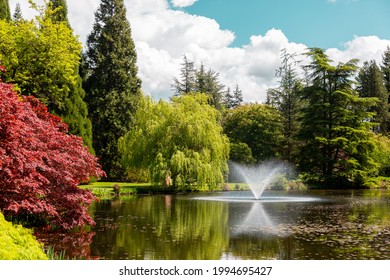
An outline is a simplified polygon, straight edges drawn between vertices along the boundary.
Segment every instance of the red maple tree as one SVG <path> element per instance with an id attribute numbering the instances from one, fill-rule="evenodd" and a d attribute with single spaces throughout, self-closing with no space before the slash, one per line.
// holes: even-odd
<path id="1" fill-rule="evenodd" d="M 81 138 L 67 133 L 67 126 L 60 118 L 49 113 L 46 107 L 37 99 L 33 97 L 18 96 L 13 90 L 13 85 L 3 83 L 0 79 L 0 210 L 6 215 L 34 218 L 61 229 L 67 229 L 88 224 L 92 225 L 95 223 L 86 211 L 95 198 L 91 192 L 77 187 L 82 182 L 88 181 L 90 176 L 99 177 L 106 175 L 101 169 L 96 157 L 89 153 L 87 147 L 84 146 Z M 6 71 L 2 66 L 1 71 Z"/>

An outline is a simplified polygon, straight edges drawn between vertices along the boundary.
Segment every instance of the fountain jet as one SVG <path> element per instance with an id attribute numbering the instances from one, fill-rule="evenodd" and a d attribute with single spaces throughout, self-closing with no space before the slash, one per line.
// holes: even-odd
<path id="1" fill-rule="evenodd" d="M 259 199 L 266 188 L 270 187 L 271 184 L 275 182 L 278 177 L 283 174 L 291 173 L 292 169 L 291 165 L 283 162 L 277 161 L 267 161 L 255 166 L 248 166 L 235 163 L 231 163 L 234 170 L 238 172 L 241 178 L 247 183 L 255 198 L 255 199 Z"/>

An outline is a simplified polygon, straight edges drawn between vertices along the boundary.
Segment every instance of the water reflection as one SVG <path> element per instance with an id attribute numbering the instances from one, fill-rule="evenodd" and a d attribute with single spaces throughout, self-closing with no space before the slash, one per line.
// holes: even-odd
<path id="1" fill-rule="evenodd" d="M 239 199 L 233 201 L 194 199 L 200 196 L 154 196 L 136 197 L 125 200 L 99 201 L 91 207 L 90 212 L 96 222 L 96 226 L 74 234 L 69 237 L 62 235 L 40 237 L 47 243 L 51 242 L 61 250 L 66 250 L 71 257 L 87 259 L 91 258 L 108 259 L 166 259 L 170 260 L 203 259 L 370 259 L 390 259 L 390 191 L 381 191 L 377 192 L 355 191 L 332 192 L 312 192 L 308 196 L 317 200 L 280 201 L 276 203 Z M 211 194 L 213 199 L 222 195 Z M 226 197 L 234 194 L 221 194 Z M 239 192 L 236 196 L 245 196 Z"/>
<path id="2" fill-rule="evenodd" d="M 242 235 L 253 234 L 257 235 L 268 234 L 277 234 L 277 228 L 275 223 L 270 217 L 265 210 L 263 204 L 260 202 L 253 202 L 249 211 L 241 221 L 237 221 L 233 226 L 231 233 L 231 237 Z"/>
<path id="3" fill-rule="evenodd" d="M 91 246 L 92 254 L 108 259 L 219 259 L 221 251 L 228 246 L 228 229 L 227 224 L 228 216 L 227 205 L 222 203 L 205 202 L 199 203 L 183 199 L 174 199 L 170 196 L 157 196 L 153 197 L 146 197 L 122 202 L 117 205 L 113 205 L 112 201 L 106 201 L 97 204 L 95 209 L 96 233 Z M 117 217 L 115 221 L 112 217 Z"/>

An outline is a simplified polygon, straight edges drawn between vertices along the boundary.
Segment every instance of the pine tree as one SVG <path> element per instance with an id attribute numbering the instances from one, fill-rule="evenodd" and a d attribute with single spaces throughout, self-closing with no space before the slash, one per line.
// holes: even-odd
<path id="1" fill-rule="evenodd" d="M 133 119 L 141 92 L 141 82 L 137 75 L 138 69 L 136 65 L 137 57 L 133 40 L 131 36 L 131 28 L 126 16 L 126 10 L 123 0 L 102 0 L 96 13 L 93 29 L 87 40 L 87 62 L 89 70 L 86 86 L 86 97 L 93 128 L 93 144 L 96 154 L 101 160 L 102 166 L 108 175 L 110 179 L 124 179 L 124 170 L 121 164 L 121 156 L 118 151 L 118 139 L 126 133 L 132 125 Z"/>
<path id="2" fill-rule="evenodd" d="M 209 96 L 209 104 L 213 106 L 218 109 L 222 109 L 224 85 L 220 83 L 219 78 L 219 73 L 210 68 L 207 72 L 202 63 L 199 70 L 195 69 L 194 62 L 188 60 L 186 56 L 184 56 L 180 75 L 181 76 L 180 80 L 175 77 L 172 86 L 173 91 L 175 92 L 175 96 L 198 93 L 204 93 Z"/>
<path id="3" fill-rule="evenodd" d="M 280 152 L 283 158 L 289 162 L 293 162 L 298 152 L 298 142 L 296 138 L 300 125 L 299 120 L 302 104 L 299 93 L 301 89 L 301 83 L 295 72 L 294 67 L 297 62 L 295 60 L 295 54 L 289 54 L 286 50 L 282 50 L 281 58 L 283 59 L 282 65 L 277 71 L 276 76 L 280 78 L 280 84 L 278 88 L 272 88 L 267 91 L 267 99 L 266 103 L 276 108 L 280 112 L 282 119 L 282 136 Z"/>
<path id="4" fill-rule="evenodd" d="M 234 103 L 234 107 L 236 107 L 240 106 L 243 102 L 243 98 L 242 91 L 237 84 L 233 93 Z"/>
<path id="5" fill-rule="evenodd" d="M 239 106 L 243 103 L 243 98 L 242 91 L 239 87 L 237 84 L 234 91 L 232 94 L 229 86 L 224 96 L 223 101 L 224 104 L 227 109 L 235 108 Z"/>
<path id="6" fill-rule="evenodd" d="M 23 20 L 22 12 L 21 9 L 19 1 L 17 4 L 16 2 L 16 5 L 14 13 L 12 18 L 14 22 L 18 22 L 22 20 Z"/>
<path id="7" fill-rule="evenodd" d="M 175 77 L 174 79 L 174 83 L 172 84 L 172 88 L 175 93 L 176 96 L 192 93 L 196 91 L 196 82 L 197 74 L 203 75 L 200 77 L 202 80 L 202 88 L 205 83 L 205 79 L 204 75 L 201 74 L 203 73 L 197 73 L 196 68 L 195 70 L 194 62 L 189 61 L 186 56 L 185 54 L 183 57 L 183 61 L 181 65 L 182 66 L 180 72 L 180 81 L 179 79 Z M 201 70 L 204 71 L 203 64 Z"/>
<path id="8" fill-rule="evenodd" d="M 359 72 L 358 78 L 357 79 L 359 84 L 357 89 L 361 97 L 377 97 L 379 100 L 379 102 L 368 110 L 376 113 L 371 122 L 378 123 L 373 128 L 375 133 L 381 133 L 386 134 L 389 132 L 390 126 L 389 128 L 390 117 L 388 100 L 389 98 L 389 94 L 385 86 L 383 74 L 379 67 L 377 65 L 373 60 L 369 62 L 365 62 Z"/>
<path id="9" fill-rule="evenodd" d="M 210 104 L 219 110 L 221 110 L 223 106 L 222 105 L 222 101 L 225 86 L 219 81 L 219 73 L 210 68 L 206 74 L 206 80 L 205 89 L 204 93 L 205 93 L 210 96 Z"/>
<path id="10" fill-rule="evenodd" d="M 7 0 L 0 0 L 0 19 L 3 19 L 8 21 L 11 20 L 11 16 L 10 12 L 9 1 Z"/>
<path id="11" fill-rule="evenodd" d="M 197 92 L 204 93 L 207 91 L 206 86 L 207 78 L 207 74 L 204 67 L 203 63 L 202 63 L 199 70 L 195 70 L 195 80 L 194 91 Z"/>
<path id="12" fill-rule="evenodd" d="M 234 97 L 232 93 L 231 94 L 231 90 L 230 87 L 228 87 L 225 93 L 223 102 L 226 108 L 229 109 L 234 108 Z"/>

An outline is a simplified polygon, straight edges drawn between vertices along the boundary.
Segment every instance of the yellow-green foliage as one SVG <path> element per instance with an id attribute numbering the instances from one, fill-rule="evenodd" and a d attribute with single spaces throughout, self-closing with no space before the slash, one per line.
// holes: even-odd
<path id="1" fill-rule="evenodd" d="M 48 259 L 44 252 L 42 246 L 35 238 L 32 234 L 30 230 L 26 229 L 19 225 L 14 225 L 11 223 L 6 221 L 2 213 L 0 213 L 0 260 L 46 260 Z"/>
<path id="2" fill-rule="evenodd" d="M 120 139 L 119 146 L 122 152 L 124 165 L 130 168 L 149 169 L 153 183 L 182 188 L 189 186 L 200 189 L 206 187 L 215 188 L 222 183 L 227 172 L 227 162 L 229 154 L 229 140 L 223 133 L 220 123 L 221 115 L 217 110 L 208 104 L 208 96 L 195 93 L 172 98 L 172 103 L 162 101 L 156 102 L 151 99 L 146 98 L 140 102 L 139 108 L 135 117 L 135 125 L 125 136 Z M 167 178 L 173 181 L 166 182 Z"/>

